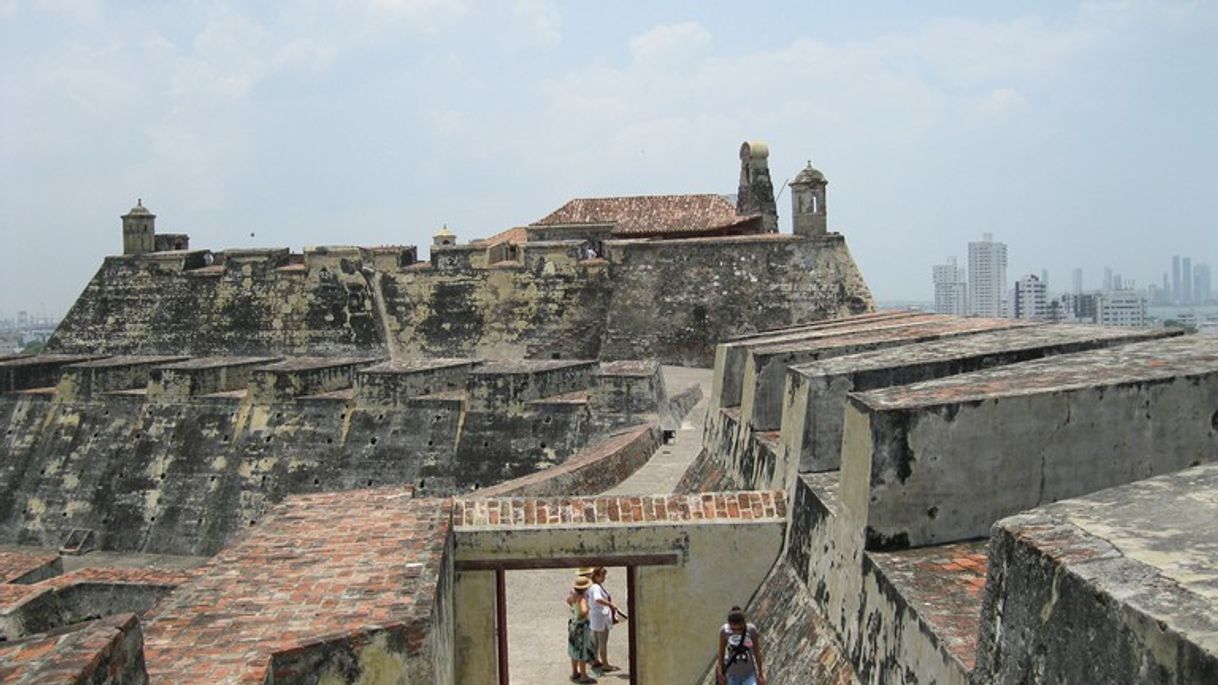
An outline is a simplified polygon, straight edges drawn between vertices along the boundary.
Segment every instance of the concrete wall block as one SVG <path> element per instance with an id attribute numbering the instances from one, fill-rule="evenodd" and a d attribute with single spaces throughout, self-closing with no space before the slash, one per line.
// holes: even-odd
<path id="1" fill-rule="evenodd" d="M 869 544 L 877 548 L 941 543 L 984 536 L 997 518 L 1046 503 L 1218 459 L 1218 436 L 1211 423 L 1212 407 L 1218 406 L 1218 373 L 1197 377 L 1164 379 L 1114 386 L 995 398 L 979 402 L 870 413 L 871 431 L 875 441 L 870 468 Z"/>

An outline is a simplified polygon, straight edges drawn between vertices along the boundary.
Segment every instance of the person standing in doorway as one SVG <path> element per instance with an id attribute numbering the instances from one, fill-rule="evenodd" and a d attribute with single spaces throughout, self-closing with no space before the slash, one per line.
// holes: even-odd
<path id="1" fill-rule="evenodd" d="M 727 622 L 721 628 L 719 634 L 717 669 L 718 682 L 728 685 L 765 685 L 766 681 L 764 673 L 760 640 L 756 626 L 746 620 L 744 613 L 739 607 L 733 606 L 729 612 Z"/>
<path id="2" fill-rule="evenodd" d="M 595 679 L 588 676 L 588 664 L 595 659 L 595 648 L 589 625 L 589 608 L 587 592 L 592 585 L 591 579 L 585 576 L 578 576 L 574 582 L 572 588 L 575 600 L 570 602 L 570 617 L 568 621 L 568 655 L 571 661 L 572 673 L 569 680 L 582 684 L 597 683 Z"/>
<path id="3" fill-rule="evenodd" d="M 615 621 L 618 610 L 604 584 L 607 577 L 607 570 L 603 567 L 597 567 L 592 576 L 593 583 L 587 592 L 590 608 L 590 626 L 596 647 L 597 656 L 591 665 L 596 675 L 621 670 L 618 666 L 610 664 L 608 656 L 608 645 L 609 633 Z"/>

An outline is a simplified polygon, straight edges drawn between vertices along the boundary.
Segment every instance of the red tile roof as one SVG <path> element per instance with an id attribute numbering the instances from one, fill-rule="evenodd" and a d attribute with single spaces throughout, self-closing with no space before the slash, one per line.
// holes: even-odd
<path id="1" fill-rule="evenodd" d="M 698 233 L 729 227 L 752 218 L 738 216 L 734 206 L 722 196 L 714 194 L 687 194 L 573 199 L 552 213 L 537 221 L 535 225 L 551 225 L 597 223 L 617 223 L 612 235 L 624 237 L 641 235 Z"/>
<path id="2" fill-rule="evenodd" d="M 486 238 L 475 241 L 489 246 L 503 242 L 507 242 L 510 244 L 519 244 L 527 241 L 527 229 L 523 227 L 515 227 L 501 232 Z"/>

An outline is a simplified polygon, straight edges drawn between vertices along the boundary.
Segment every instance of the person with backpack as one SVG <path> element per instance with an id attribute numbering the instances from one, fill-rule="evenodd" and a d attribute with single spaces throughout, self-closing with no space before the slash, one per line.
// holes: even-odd
<path id="1" fill-rule="evenodd" d="M 717 667 L 717 681 L 729 685 L 766 685 L 760 641 L 756 626 L 747 621 L 741 607 L 733 606 L 728 614 L 727 622 L 720 628 Z"/>

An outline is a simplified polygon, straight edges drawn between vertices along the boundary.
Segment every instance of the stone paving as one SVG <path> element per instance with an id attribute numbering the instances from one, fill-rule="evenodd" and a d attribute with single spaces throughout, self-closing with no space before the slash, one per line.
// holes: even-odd
<path id="1" fill-rule="evenodd" d="M 575 570 L 542 570 L 538 571 L 514 571 L 507 574 L 509 657 L 510 681 L 518 685 L 545 685 L 569 683 L 570 663 L 566 653 L 566 627 L 567 609 L 564 600 Z M 703 399 L 686 416 L 673 441 L 661 447 L 648 463 L 616 487 L 606 491 L 605 495 L 639 495 L 671 493 L 702 447 L 702 431 L 713 375 L 710 369 L 663 367 L 665 383 L 670 395 L 693 383 L 702 385 Z M 625 668 L 628 663 L 627 624 L 621 623 L 611 631 L 609 656 L 613 664 L 622 666 L 624 670 L 599 677 L 600 683 L 627 683 L 629 678 Z M 626 607 L 626 571 L 622 568 L 611 568 L 605 586 L 618 605 Z M 714 647 L 713 634 L 708 640 L 708 660 Z"/>

